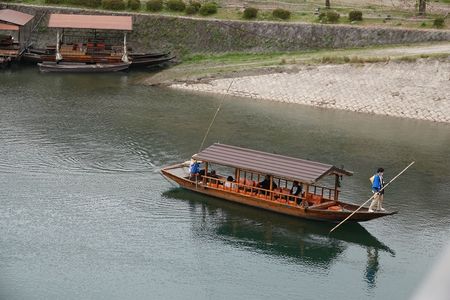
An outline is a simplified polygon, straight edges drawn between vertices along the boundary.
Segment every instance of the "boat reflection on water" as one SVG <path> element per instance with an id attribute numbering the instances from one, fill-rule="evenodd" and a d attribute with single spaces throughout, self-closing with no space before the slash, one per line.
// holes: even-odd
<path id="1" fill-rule="evenodd" d="M 368 247 L 367 250 L 367 262 L 365 272 L 365 279 L 367 283 L 369 288 L 374 288 L 376 285 L 375 279 L 379 268 L 378 253 L 378 249 L 374 247 Z"/>
<path id="2" fill-rule="evenodd" d="M 329 236 L 329 231 L 335 224 L 331 223 L 312 221 L 288 217 L 245 206 L 198 194 L 179 188 L 174 188 L 163 193 L 164 197 L 188 201 L 191 212 L 195 215 L 193 227 L 193 233 L 205 238 L 219 239 L 234 246 L 295 261 L 295 263 L 326 269 L 330 267 L 335 259 L 350 245 L 358 245 L 366 249 L 368 258 L 364 274 L 365 280 L 370 288 L 375 287 L 375 280 L 379 266 L 378 255 L 379 251 L 384 251 L 395 257 L 395 252 L 372 235 L 362 226 L 356 223 L 344 224 L 341 229 Z"/>

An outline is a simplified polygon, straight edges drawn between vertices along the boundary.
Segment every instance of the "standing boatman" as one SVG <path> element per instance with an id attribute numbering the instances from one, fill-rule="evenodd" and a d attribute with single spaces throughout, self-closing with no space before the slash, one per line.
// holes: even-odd
<path id="1" fill-rule="evenodd" d="M 380 190 L 384 187 L 384 182 L 383 177 L 384 169 L 382 168 L 378 168 L 377 173 L 371 178 L 372 184 L 372 192 L 375 193 L 375 194 L 371 203 L 368 210 L 370 212 L 374 212 L 374 209 L 380 211 L 384 212 L 385 210 L 382 206 L 382 205 L 384 198 L 384 190 Z"/>

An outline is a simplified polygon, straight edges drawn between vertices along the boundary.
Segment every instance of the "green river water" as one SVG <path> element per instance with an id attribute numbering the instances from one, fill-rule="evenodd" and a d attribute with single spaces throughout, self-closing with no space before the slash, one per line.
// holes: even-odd
<path id="1" fill-rule="evenodd" d="M 344 166 L 355 174 L 344 179 L 342 198 L 360 204 L 371 196 L 369 178 L 379 165 L 384 167 L 387 181 L 414 159 L 417 163 L 387 189 L 384 206 L 390 210 L 399 210 L 399 214 L 365 223 L 344 226 L 329 237 L 330 224 L 300 220 L 199 195 L 173 186 L 160 175 L 159 170 L 163 166 L 187 160 L 197 152 L 206 130 L 221 100 L 221 96 L 201 95 L 163 88 L 148 87 L 136 83 L 143 73 L 96 75 L 67 75 L 39 74 L 37 68 L 16 68 L 0 72 L 0 299 L 409 299 L 428 272 L 450 237 L 450 125 L 230 97 L 226 98 L 205 144 L 219 142 Z"/>

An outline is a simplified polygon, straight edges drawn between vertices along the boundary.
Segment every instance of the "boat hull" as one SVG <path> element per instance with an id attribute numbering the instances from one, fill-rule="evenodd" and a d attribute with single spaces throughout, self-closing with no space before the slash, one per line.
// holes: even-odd
<path id="1" fill-rule="evenodd" d="M 97 64 L 63 63 L 54 63 L 47 62 L 43 63 L 38 63 L 39 68 L 41 72 L 48 72 L 71 73 L 101 73 L 112 72 L 123 71 L 128 69 L 130 64 L 129 63 L 107 64 Z"/>
<path id="2" fill-rule="evenodd" d="M 176 57 L 174 56 L 162 56 L 164 57 L 150 58 L 131 58 L 131 67 L 154 67 L 162 65 L 171 61 Z"/>
<path id="3" fill-rule="evenodd" d="M 176 168 L 182 168 L 182 164 L 170 167 L 161 170 L 162 175 L 186 189 L 199 193 L 211 196 L 225 200 L 241 204 L 259 208 L 270 211 L 295 217 L 313 220 L 336 222 L 340 222 L 346 218 L 359 207 L 356 205 L 339 201 L 333 201 L 333 205 L 339 205 L 344 209 L 341 211 L 337 211 L 320 208 L 319 204 L 316 209 L 314 206 L 306 208 L 291 202 L 262 199 L 253 195 L 249 195 L 243 192 L 237 192 L 227 191 L 220 188 L 211 187 L 195 181 L 190 180 L 170 171 Z M 368 213 L 367 208 L 363 208 L 351 216 L 349 221 L 354 222 L 363 222 L 389 215 L 395 214 L 398 212 L 378 212 Z"/>
<path id="4" fill-rule="evenodd" d="M 134 53 L 132 52 L 128 54 L 131 59 L 143 59 L 158 58 L 165 57 L 169 56 L 170 52 L 166 52 L 144 53 Z"/>

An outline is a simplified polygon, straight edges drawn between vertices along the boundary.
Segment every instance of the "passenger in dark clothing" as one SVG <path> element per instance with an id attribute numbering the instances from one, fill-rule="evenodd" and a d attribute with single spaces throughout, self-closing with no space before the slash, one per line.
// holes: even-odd
<path id="1" fill-rule="evenodd" d="M 215 178 L 218 178 L 218 175 L 217 175 L 215 170 L 211 170 L 213 171 L 207 173 L 207 176 Z M 198 174 L 201 176 L 205 176 L 206 169 L 205 171 L 205 169 L 201 169 Z"/>
<path id="2" fill-rule="evenodd" d="M 301 185 L 300 186 L 298 181 L 294 181 L 293 184 L 293 185 L 290 191 L 290 194 L 297 197 L 300 197 L 296 199 L 297 204 L 300 204 L 302 200 L 301 199 L 302 186 Z"/>
<path id="3" fill-rule="evenodd" d="M 270 190 L 270 176 L 268 175 L 266 175 L 264 180 L 262 182 L 258 183 L 258 187 L 259 187 L 263 189 Z M 273 180 L 272 182 L 272 189 L 276 189 L 277 187 L 276 183 Z M 260 191 L 265 194 L 267 193 L 264 191 Z"/>

